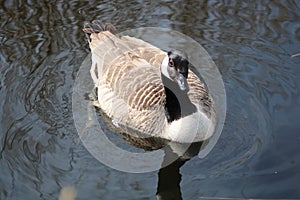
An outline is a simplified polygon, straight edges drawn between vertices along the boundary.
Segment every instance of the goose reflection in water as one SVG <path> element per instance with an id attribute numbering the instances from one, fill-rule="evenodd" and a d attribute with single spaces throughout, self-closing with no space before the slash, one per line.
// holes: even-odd
<path id="1" fill-rule="evenodd" d="M 158 200 L 182 199 L 182 196 L 180 184 L 182 176 L 180 173 L 180 169 L 186 162 L 199 153 L 205 142 L 198 142 L 190 144 L 185 144 L 179 143 L 171 142 L 163 148 L 165 155 L 161 166 L 163 167 L 159 170 L 158 175 L 157 191 L 156 196 Z M 159 148 L 158 144 L 163 145 L 164 141 L 159 142 L 153 138 L 149 139 L 138 139 L 128 135 L 124 138 L 133 145 L 139 148 L 146 150 L 153 148 Z M 154 140 L 156 145 L 153 144 Z"/>
<path id="2" fill-rule="evenodd" d="M 202 142 L 192 143 L 191 145 L 184 154 L 172 163 L 169 165 L 160 169 L 158 173 L 158 178 L 157 193 L 156 195 L 158 200 L 177 199 L 182 199 L 182 197 L 180 185 L 182 175 L 180 173 L 180 169 L 186 162 L 199 153 L 200 149 L 203 144 Z M 165 155 L 164 162 L 169 159 L 170 159 L 170 157 L 178 156 L 177 154 L 173 152 L 171 148 L 167 148 L 165 152 Z M 178 146 L 183 145 L 181 144 L 177 144 Z"/>

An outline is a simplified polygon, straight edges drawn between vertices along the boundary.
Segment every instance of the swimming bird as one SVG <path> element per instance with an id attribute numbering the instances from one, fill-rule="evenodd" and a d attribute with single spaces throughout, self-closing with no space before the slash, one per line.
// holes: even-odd
<path id="1" fill-rule="evenodd" d="M 111 23 L 104 24 L 97 20 L 85 23 L 83 30 L 89 36 L 89 44 L 91 51 L 92 65 L 90 71 L 97 93 L 97 104 L 107 116 L 115 122 L 115 125 L 139 137 L 150 137 L 161 138 L 175 142 L 182 143 L 187 143 L 203 141 L 208 139 L 213 135 L 217 120 L 214 102 L 205 85 L 189 67 L 188 55 L 183 51 L 174 49 L 166 52 L 138 38 L 127 36 L 118 36 L 116 28 Z"/>

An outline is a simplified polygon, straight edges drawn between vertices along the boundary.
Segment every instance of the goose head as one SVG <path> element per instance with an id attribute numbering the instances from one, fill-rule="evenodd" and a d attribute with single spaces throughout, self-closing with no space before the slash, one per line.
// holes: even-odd
<path id="1" fill-rule="evenodd" d="M 187 81 L 188 75 L 188 66 L 189 64 L 187 55 L 183 52 L 178 50 L 170 50 L 167 55 L 163 61 L 161 69 L 162 71 L 163 76 L 175 83 L 176 83 L 179 89 L 183 92 L 188 92 L 189 89 Z"/>
<path id="2" fill-rule="evenodd" d="M 165 106 L 166 114 L 168 122 L 172 122 L 173 121 L 192 114 L 193 113 L 197 112 L 197 108 L 191 101 L 188 95 L 189 87 L 187 80 L 188 76 L 189 64 L 187 56 L 184 52 L 177 50 L 170 50 L 167 54 L 163 61 L 161 66 L 162 82 L 165 88 L 166 100 Z"/>

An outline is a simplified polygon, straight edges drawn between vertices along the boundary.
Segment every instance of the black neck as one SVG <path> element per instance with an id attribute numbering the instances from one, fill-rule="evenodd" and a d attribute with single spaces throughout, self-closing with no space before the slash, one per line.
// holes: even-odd
<path id="1" fill-rule="evenodd" d="M 181 91 L 178 85 L 178 84 L 162 75 L 162 80 L 164 85 L 166 97 L 166 101 L 165 105 L 166 115 L 169 123 L 170 122 L 192 114 L 196 112 L 197 110 L 194 104 L 192 104 L 190 100 L 186 91 Z"/>

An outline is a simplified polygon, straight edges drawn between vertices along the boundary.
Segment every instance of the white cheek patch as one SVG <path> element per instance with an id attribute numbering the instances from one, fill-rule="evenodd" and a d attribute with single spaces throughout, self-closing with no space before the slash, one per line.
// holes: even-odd
<path id="1" fill-rule="evenodd" d="M 166 56 L 163 61 L 161 67 L 161 71 L 163 75 L 171 80 L 172 80 L 169 75 L 168 70 L 168 64 L 169 60 L 168 56 Z"/>

